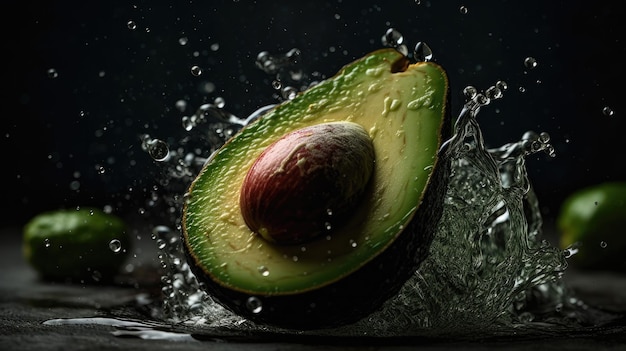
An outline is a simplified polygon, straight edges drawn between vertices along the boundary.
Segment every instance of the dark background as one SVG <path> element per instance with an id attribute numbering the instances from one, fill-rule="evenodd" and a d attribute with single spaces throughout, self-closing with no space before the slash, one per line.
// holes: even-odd
<path id="1" fill-rule="evenodd" d="M 462 103 L 461 90 L 469 84 L 483 90 L 503 79 L 510 86 L 504 97 L 481 111 L 480 123 L 490 147 L 518 140 L 526 130 L 549 132 L 557 152 L 555 159 L 539 153 L 528 158 L 530 177 L 536 189 L 546 218 L 553 218 L 566 195 L 579 188 L 608 180 L 626 180 L 622 147 L 626 123 L 624 93 L 626 45 L 622 31 L 625 14 L 618 1 L 399 1 L 177 1 L 167 2 L 127 1 L 37 2 L 27 0 L 6 2 L 3 12 L 3 81 L 1 131 L 2 152 L 3 224 L 20 226 L 40 211 L 66 207 L 111 205 L 119 215 L 143 213 L 160 170 L 141 148 L 139 135 L 146 133 L 166 140 L 184 135 L 180 118 L 185 114 L 174 107 L 177 100 L 187 99 L 190 110 L 219 96 L 225 98 L 227 111 L 243 117 L 263 105 L 277 102 L 271 85 L 272 77 L 254 66 L 258 52 L 284 53 L 293 48 L 301 49 L 300 65 L 305 72 L 332 76 L 341 66 L 382 46 L 381 37 L 390 26 L 401 31 L 409 48 L 423 40 L 433 49 L 436 61 L 447 69 L 451 84 L 453 113 L 458 113 Z M 539 66 L 529 70 L 524 65 L 525 57 L 535 57 Z M 197 78 L 189 72 L 192 65 L 202 66 L 203 74 Z M 209 94 L 198 88 L 208 81 L 216 88 Z M 615 111 L 611 117 L 602 113 L 605 105 Z M 55 69 L 59 76 L 50 79 L 48 69 Z M 138 25 L 133 31 L 126 25 L 130 19 Z M 179 43 L 181 36 L 188 39 L 186 46 Z M 466 5 L 466 15 L 459 10 Z"/>

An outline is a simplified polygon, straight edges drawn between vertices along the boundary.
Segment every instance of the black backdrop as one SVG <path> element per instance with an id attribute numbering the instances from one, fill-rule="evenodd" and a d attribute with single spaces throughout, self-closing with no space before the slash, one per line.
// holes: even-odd
<path id="1" fill-rule="evenodd" d="M 436 61 L 448 69 L 452 90 L 452 110 L 460 110 L 462 88 L 471 84 L 482 90 L 502 79 L 510 86 L 504 98 L 480 112 L 481 125 L 490 147 L 519 139 L 526 130 L 545 131 L 551 135 L 557 154 L 556 159 L 540 154 L 529 157 L 530 175 L 547 219 L 553 217 L 564 197 L 577 188 L 608 180 L 626 180 L 622 147 L 626 115 L 623 62 L 626 46 L 621 30 L 625 13 L 616 1 L 423 1 L 407 0 L 379 1 L 173 1 L 169 2 L 127 1 L 37 2 L 28 0 L 5 3 L 3 13 L 3 38 L 2 149 L 3 225 L 20 225 L 40 211 L 62 207 L 115 204 L 121 214 L 137 211 L 146 199 L 145 190 L 154 184 L 155 164 L 142 150 L 138 136 L 143 132 L 164 139 L 182 134 L 181 113 L 173 105 L 182 98 L 196 105 L 220 96 L 226 100 L 226 109 L 242 117 L 263 105 L 276 102 L 271 85 L 272 77 L 254 66 L 258 52 L 282 53 L 296 47 L 302 52 L 300 63 L 304 71 L 330 76 L 344 64 L 381 46 L 381 37 L 390 26 L 401 31 L 409 47 L 422 40 L 433 49 Z M 204 81 L 213 83 L 215 90 L 209 94 L 198 88 Z M 525 68 L 524 57 L 536 57 L 537 68 Z M 202 66 L 204 73 L 197 78 L 189 72 L 192 65 Z M 602 113 L 606 105 L 615 112 L 611 117 Z M 128 29 L 128 20 L 137 23 L 135 30 Z M 49 69 L 55 69 L 57 77 L 51 79 Z M 181 45 L 179 38 L 187 38 L 187 45 Z"/>

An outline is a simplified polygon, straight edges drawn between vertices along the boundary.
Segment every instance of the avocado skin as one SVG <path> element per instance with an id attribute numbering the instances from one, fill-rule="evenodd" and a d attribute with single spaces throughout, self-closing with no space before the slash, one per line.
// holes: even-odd
<path id="1" fill-rule="evenodd" d="M 335 282 L 318 289 L 291 295 L 255 296 L 262 302 L 262 310 L 255 314 L 245 305 L 251 295 L 226 288 L 210 279 L 201 266 L 196 262 L 187 245 L 184 245 L 186 258 L 193 273 L 215 300 L 236 314 L 258 323 L 289 329 L 306 330 L 330 328 L 353 323 L 369 315 L 381 307 L 384 302 L 398 293 L 400 289 L 415 272 L 428 255 L 430 247 L 443 211 L 444 200 L 450 173 L 450 161 L 443 146 L 439 153 L 421 203 L 407 227 L 388 248 L 356 271 Z M 452 119 L 450 109 L 450 94 L 447 90 L 443 121 L 440 132 L 440 145 L 452 137 Z M 407 60 L 400 60 L 403 66 L 407 66 Z"/>
<path id="2" fill-rule="evenodd" d="M 132 243 L 126 224 L 122 219 L 112 214 L 106 213 L 96 208 L 81 208 L 80 210 L 60 209 L 40 213 L 29 220 L 23 228 L 23 255 L 32 267 L 36 269 L 41 278 L 46 281 L 93 283 L 112 283 L 129 254 Z M 113 252 L 109 247 L 109 242 L 114 239 L 119 240 L 124 249 L 119 252 Z"/>
<path id="3" fill-rule="evenodd" d="M 561 248 L 565 249 L 574 244 L 580 247 L 577 253 L 568 259 L 572 267 L 584 270 L 607 270 L 619 272 L 626 272 L 626 260 L 623 253 L 626 248 L 626 236 L 623 229 L 626 223 L 626 182 L 613 181 L 595 184 L 576 190 L 567 197 L 562 204 L 556 219 L 556 224 L 560 237 Z M 601 242 L 606 242 L 606 247 L 601 246 Z"/>

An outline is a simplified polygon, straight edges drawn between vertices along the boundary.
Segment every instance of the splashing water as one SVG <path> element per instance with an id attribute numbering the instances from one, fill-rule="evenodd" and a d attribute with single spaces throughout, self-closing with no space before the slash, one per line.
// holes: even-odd
<path id="1" fill-rule="evenodd" d="M 409 321 L 412 327 L 435 327 L 439 330 L 454 330 L 474 325 L 489 325 L 495 322 L 515 322 L 520 320 L 520 315 L 530 318 L 529 306 L 525 301 L 525 293 L 532 288 L 547 284 L 556 284 L 566 265 L 562 252 L 541 239 L 541 218 L 537 201 L 526 173 L 524 156 L 543 151 L 554 157 L 554 152 L 546 133 L 526 132 L 520 141 L 494 149 L 486 149 L 476 117 L 481 107 L 489 104 L 493 98 L 500 98 L 506 86 L 504 82 L 499 82 L 483 94 L 470 87 L 464 89 L 468 99 L 457 121 L 454 137 L 448 141 L 445 151 L 452 162 L 452 170 L 445 201 L 444 213 L 438 225 L 438 230 L 431 248 L 431 254 L 397 297 L 388 302 L 381 312 L 369 319 L 370 323 L 376 319 L 393 321 L 400 315 L 400 320 Z M 385 327 L 387 332 L 403 326 L 394 322 Z"/>
<path id="2" fill-rule="evenodd" d="M 466 100 L 456 122 L 454 135 L 441 149 L 453 164 L 443 212 L 428 258 L 395 297 L 386 302 L 382 309 L 354 324 L 328 331 L 338 335 L 408 335 L 435 329 L 441 332 L 465 330 L 470 326 L 503 326 L 530 325 L 534 322 L 584 323 L 586 305 L 571 295 L 560 279 L 567 266 L 567 254 L 542 239 L 542 221 L 538 202 L 527 174 L 525 156 L 542 152 L 554 158 L 555 153 L 547 133 L 525 132 L 518 141 L 491 149 L 486 148 L 477 118 L 480 109 L 503 97 L 508 85 L 500 81 L 483 92 L 471 86 L 463 90 Z M 181 195 L 207 160 L 206 152 L 212 153 L 244 126 L 252 122 L 275 105 L 267 105 L 242 120 L 223 109 L 224 102 L 201 105 L 193 115 L 182 117 L 183 127 L 189 134 L 174 147 L 147 135 L 140 137 L 144 151 L 165 167 L 165 178 L 160 183 L 173 194 L 167 201 L 171 213 L 170 223 L 179 223 L 178 213 L 184 199 Z M 160 251 L 159 258 L 165 273 L 162 279 L 163 306 L 153 309 L 153 316 L 169 322 L 210 328 L 223 327 L 245 330 L 281 330 L 276 328 L 257 325 L 226 310 L 205 293 L 186 263 L 179 232 L 167 226 L 156 226 L 152 235 Z M 284 55 L 272 55 L 262 51 L 257 58 L 257 67 L 276 77 L 274 89 L 291 92 L 299 89 L 284 85 L 280 75 L 287 67 L 290 72 L 299 72 L 295 67 L 301 54 L 296 48 Z M 398 48 L 406 55 L 407 50 L 400 33 L 391 28 L 383 37 L 383 44 Z M 432 51 L 424 42 L 416 45 L 413 55 L 415 60 L 427 61 L 432 59 Z M 252 300 L 247 303 L 254 310 L 262 310 L 261 302 Z M 277 97 L 282 101 L 291 99 L 289 93 Z M 301 74 L 294 81 L 302 83 Z"/>

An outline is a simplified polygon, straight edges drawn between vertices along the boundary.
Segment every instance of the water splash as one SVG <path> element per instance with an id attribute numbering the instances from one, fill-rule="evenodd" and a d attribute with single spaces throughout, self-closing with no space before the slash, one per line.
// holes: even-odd
<path id="1" fill-rule="evenodd" d="M 522 314 L 528 318 L 528 304 L 523 302 L 528 290 L 546 284 L 556 284 L 567 265 L 561 251 L 541 239 L 541 218 L 537 200 L 525 169 L 525 156 L 540 152 L 554 156 L 547 133 L 526 132 L 521 140 L 495 149 L 486 149 L 477 117 L 480 108 L 489 104 L 493 98 L 502 98 L 503 81 L 481 93 L 471 86 L 464 90 L 468 99 L 456 122 L 454 137 L 445 146 L 445 153 L 453 164 L 443 213 L 429 256 L 412 279 L 408 281 L 398 296 L 386 303 L 383 310 L 367 319 L 367 323 L 377 323 L 388 333 L 403 329 L 405 333 L 418 328 L 433 328 L 447 332 L 470 327 L 519 322 Z"/>
<path id="2" fill-rule="evenodd" d="M 263 51 L 258 54 L 256 60 L 256 66 L 264 72 L 273 76 L 272 86 L 277 92 L 274 96 L 279 102 L 290 100 L 296 97 L 298 93 L 307 89 L 319 82 L 314 80 L 308 84 L 304 83 L 309 77 L 304 72 L 300 66 L 302 55 L 301 50 L 294 48 L 283 54 L 271 54 L 267 51 Z M 312 76 L 319 76 L 319 73 L 313 72 Z"/>
<path id="3" fill-rule="evenodd" d="M 468 326 L 521 325 L 550 321 L 582 323 L 586 306 L 572 295 L 560 280 L 567 266 L 567 255 L 542 239 L 542 220 L 537 199 L 528 176 L 525 162 L 526 156 L 542 152 L 554 158 L 555 152 L 547 133 L 528 131 L 517 141 L 491 149 L 486 148 L 478 120 L 480 109 L 503 97 L 508 85 L 499 81 L 482 92 L 471 86 L 462 89 L 466 100 L 456 122 L 454 136 L 446 142 L 441 152 L 451 161 L 452 169 L 443 214 L 428 258 L 397 295 L 386 303 L 381 310 L 357 323 L 327 332 L 336 335 L 409 335 L 426 331 L 452 332 L 466 330 Z M 185 260 L 178 231 L 161 226 L 154 236 L 160 250 L 159 258 L 166 273 L 163 277 L 163 305 L 152 314 L 163 320 L 208 328 L 234 328 L 238 330 L 281 331 L 277 328 L 257 325 L 226 310 L 206 294 L 191 272 Z M 189 134 L 176 146 L 168 146 L 168 157 L 157 157 L 165 152 L 151 152 L 150 145 L 160 145 L 148 135 L 141 136 L 144 149 L 166 169 L 164 184 L 171 192 L 181 194 L 208 159 L 206 149 L 212 153 L 240 129 L 271 109 L 274 105 L 262 107 L 246 118 L 240 118 L 223 109 L 223 104 L 204 104 L 191 116 L 183 118 L 183 127 Z M 280 76 L 285 67 L 293 67 L 301 53 L 291 50 L 292 54 L 276 57 L 264 51 L 257 56 L 257 66 L 277 78 L 273 83 L 274 89 L 284 89 Z M 407 55 L 404 40 L 397 31 L 389 29 L 382 40 Z M 432 52 L 426 44 L 420 42 L 415 47 L 413 60 L 432 61 Z M 175 196 L 168 202 L 171 209 L 181 209 L 184 196 Z M 263 309 L 253 295 L 247 303 L 255 310 Z M 178 212 L 173 210 L 169 223 L 179 223 Z"/>

